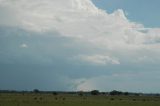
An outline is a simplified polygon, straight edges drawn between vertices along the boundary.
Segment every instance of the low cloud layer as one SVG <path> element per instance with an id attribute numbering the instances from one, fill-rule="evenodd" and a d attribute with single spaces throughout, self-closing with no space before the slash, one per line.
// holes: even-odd
<path id="1" fill-rule="evenodd" d="M 32 75 L 36 77 L 36 73 L 41 73 L 40 76 L 46 73 L 43 79 L 39 81 L 48 82 L 43 89 L 80 90 L 98 89 L 102 90 L 113 89 L 121 89 L 120 84 L 124 85 L 128 90 L 137 91 L 141 88 L 145 90 L 146 85 L 138 87 L 137 79 L 131 79 L 129 80 L 122 75 L 129 72 L 130 72 L 134 75 L 138 71 L 145 74 L 140 76 L 139 75 L 140 80 L 149 75 L 144 73 L 152 71 L 152 76 L 157 76 L 157 72 L 159 69 L 158 65 L 160 61 L 159 55 L 160 51 L 160 28 L 146 28 L 141 24 L 128 20 L 123 10 L 119 9 L 110 14 L 105 11 L 98 8 L 93 4 L 91 0 L 47 0 L 43 1 L 37 0 L 0 0 L 0 23 L 0 71 L 2 76 L 6 76 L 10 82 L 5 78 L 1 77 L 0 85 L 6 81 L 9 84 L 3 85 L 3 88 L 10 89 L 9 83 L 13 83 L 15 84 L 13 88 L 24 89 L 26 86 L 19 86 L 23 83 L 23 77 L 18 77 L 22 82 L 17 82 L 14 77 L 9 76 L 13 74 L 7 74 L 14 70 L 7 67 L 15 64 L 14 71 L 15 77 L 20 75 L 24 76 L 23 73 L 29 73 L 28 76 Z M 125 83 L 113 80 L 114 85 L 111 84 L 114 77 L 109 75 L 118 74 L 117 78 L 125 80 Z M 28 82 L 28 89 L 34 89 L 36 86 Z M 36 84 L 41 77 L 35 79 L 32 76 L 31 82 L 35 81 Z M 135 89 L 132 89 L 128 86 L 131 84 L 136 85 Z M 157 85 L 152 85 L 152 79 L 148 85 L 150 85 L 157 87 Z M 18 68 L 21 64 L 24 68 L 21 67 L 22 73 Z M 105 81 L 103 80 L 109 81 L 104 87 Z M 68 79 L 63 82 L 62 79 Z M 36 85 L 41 88 L 40 84 Z M 98 82 L 102 82 L 101 86 Z M 146 91 L 153 91 L 146 89 Z M 146 82 L 145 79 L 142 81 Z M 98 78 L 98 80 L 94 80 Z"/>

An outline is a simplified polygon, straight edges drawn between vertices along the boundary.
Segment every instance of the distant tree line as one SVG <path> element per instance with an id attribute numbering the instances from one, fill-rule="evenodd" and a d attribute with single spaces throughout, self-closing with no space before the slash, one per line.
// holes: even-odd
<path id="1" fill-rule="evenodd" d="M 123 92 L 114 90 L 112 91 L 108 94 L 113 95 L 126 95 L 126 96 L 130 94 L 129 92 Z"/>
<path id="2" fill-rule="evenodd" d="M 63 91 L 40 91 L 39 89 L 35 89 L 31 91 L 23 91 L 9 90 L 0 90 L 0 93 L 23 93 L 21 94 L 29 93 L 33 93 L 37 94 L 42 93 L 49 93 L 56 96 L 56 95 L 61 94 L 66 94 L 77 95 L 81 96 L 90 95 L 101 95 L 110 96 L 108 95 L 115 96 L 113 95 L 117 96 L 119 95 L 130 96 L 144 96 L 142 95 L 147 96 L 160 96 L 160 93 L 151 94 L 143 93 L 139 93 L 125 92 L 120 91 L 116 90 L 115 90 L 108 92 L 101 92 L 98 90 L 94 90 L 86 92 L 80 91 L 69 91 L 71 92 Z"/>
<path id="3" fill-rule="evenodd" d="M 130 95 L 134 95 L 138 96 L 141 94 L 139 93 L 133 93 L 125 92 L 114 90 L 110 92 L 101 92 L 98 90 L 93 90 L 89 92 L 81 92 L 83 91 L 79 92 L 79 96 L 80 94 L 81 96 L 87 93 L 88 95 L 88 93 L 92 95 L 113 95 L 111 96 L 118 95 L 123 95 L 127 96 Z"/>
<path id="4" fill-rule="evenodd" d="M 97 90 L 93 90 L 89 93 L 92 95 L 106 95 L 117 96 L 121 95 L 128 96 L 144 96 L 142 95 L 147 96 L 160 96 L 160 94 L 158 93 L 153 94 L 141 93 L 135 93 L 129 92 L 125 92 L 114 90 L 110 92 L 101 92 Z"/>

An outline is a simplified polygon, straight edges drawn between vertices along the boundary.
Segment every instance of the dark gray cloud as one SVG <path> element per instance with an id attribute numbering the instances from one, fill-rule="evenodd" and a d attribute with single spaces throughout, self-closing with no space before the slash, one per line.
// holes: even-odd
<path id="1" fill-rule="evenodd" d="M 0 81 L 1 89 L 8 89 L 27 90 L 31 90 L 37 88 L 43 90 L 77 90 L 84 89 L 83 86 L 86 82 L 89 86 L 88 80 L 91 81 L 98 78 L 100 82 L 104 85 L 101 90 L 110 89 L 117 86 L 117 82 L 113 78 L 107 76 L 120 75 L 118 79 L 122 77 L 124 73 L 128 73 L 135 74 L 140 72 L 142 73 L 151 72 L 156 73 L 159 69 L 158 64 L 148 62 L 139 63 L 137 61 L 141 61 L 145 61 L 146 57 L 140 59 L 135 62 L 134 64 L 129 61 L 131 57 L 129 59 L 129 55 L 119 55 L 119 58 L 122 60 L 120 65 L 114 65 L 110 64 L 106 65 L 96 65 L 85 62 L 81 60 L 74 59 L 74 57 L 80 54 L 84 54 L 86 55 L 92 53 L 100 53 L 104 50 L 99 49 L 99 52 L 97 52 L 98 48 L 93 47 L 81 41 L 77 41 L 77 39 L 62 36 L 62 35 L 55 31 L 53 32 L 41 33 L 29 31 L 20 28 L 14 27 L 0 27 Z M 130 82 L 137 84 L 137 80 L 134 78 L 127 82 L 126 83 L 130 84 Z M 108 81 L 115 81 L 110 83 L 106 85 L 104 79 L 108 79 Z M 107 85 L 112 85 L 113 83 L 113 87 L 107 87 Z M 139 88 L 137 87 L 131 91 L 135 91 Z M 95 80 L 95 84 L 93 87 L 97 88 Z M 86 88 L 87 89 L 91 89 L 90 87 Z M 121 81 L 119 83 L 123 85 Z M 129 91 L 131 89 L 128 87 Z M 119 88 L 123 90 L 125 89 Z"/>
<path id="2" fill-rule="evenodd" d="M 76 61 L 72 60 L 73 56 L 78 54 L 81 53 L 87 53 L 85 52 L 89 50 L 89 48 L 85 47 L 81 44 L 77 42 L 72 38 L 67 38 L 62 36 L 58 33 L 57 32 L 53 33 L 36 33 L 24 30 L 19 28 L 9 27 L 0 27 L 0 77 L 0 81 L 1 89 L 30 89 L 39 88 L 45 90 L 70 90 L 72 85 L 65 85 L 70 83 L 72 82 L 65 82 L 65 77 L 69 77 L 75 79 L 83 77 L 89 77 L 97 75 L 97 71 L 100 68 L 96 67 L 91 67 L 91 65 L 84 63 L 80 62 L 74 63 Z M 25 47 L 21 46 L 23 44 L 27 45 Z M 103 72 L 106 70 L 102 68 L 104 71 L 100 70 Z"/>

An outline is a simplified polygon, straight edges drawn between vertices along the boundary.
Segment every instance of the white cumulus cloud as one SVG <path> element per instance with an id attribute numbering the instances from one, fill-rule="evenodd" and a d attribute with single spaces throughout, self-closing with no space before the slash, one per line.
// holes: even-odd
<path id="1" fill-rule="evenodd" d="M 106 55 L 92 55 L 88 56 L 86 55 L 83 55 L 76 57 L 80 59 L 80 60 L 88 62 L 94 64 L 101 65 L 114 64 L 120 64 L 119 60 Z"/>
<path id="2" fill-rule="evenodd" d="M 137 58 L 149 55 L 148 52 L 143 52 L 147 50 L 152 51 L 152 54 L 158 54 L 160 49 L 160 38 L 159 31 L 160 33 L 160 28 L 146 28 L 141 24 L 128 20 L 125 15 L 124 10 L 120 9 L 116 10 L 110 14 L 101 9 L 97 8 L 92 2 L 91 0 L 44 0 L 4 0 L 0 0 L 0 8 L 2 8 L 1 13 L 6 15 L 0 15 L 0 19 L 6 19 L 5 21 L 1 20 L 0 25 L 12 26 L 19 27 L 24 29 L 42 33 L 47 32 L 57 31 L 61 36 L 72 38 L 77 42 L 84 42 L 85 46 L 89 46 L 94 47 L 98 50 L 94 53 L 89 54 L 101 55 L 105 53 L 113 57 L 121 59 L 125 53 L 125 58 L 132 56 L 132 57 Z M 105 64 L 109 61 L 113 64 L 119 64 L 119 61 L 115 60 L 113 61 L 111 58 L 103 56 L 102 57 L 98 56 L 92 56 L 85 60 L 91 61 L 97 63 Z M 13 17 L 7 17 L 11 15 Z M 99 48 L 102 51 L 98 51 Z M 90 52 L 92 51 L 87 51 Z"/>
<path id="3" fill-rule="evenodd" d="M 19 46 L 22 48 L 28 48 L 28 45 L 24 43 Z"/>
<path id="4" fill-rule="evenodd" d="M 92 2 L 91 0 L 44 0 L 4 0 L 0 0 L 0 8 L 4 8 L 0 12 L 5 12 L 6 16 L 6 21 L 0 23 L 0 25 L 4 25 L 11 26 L 20 27 L 24 29 L 42 33 L 47 32 L 57 31 L 62 36 L 73 38 L 76 41 L 85 42 L 85 44 L 102 50 L 101 52 L 97 51 L 93 54 L 100 55 L 106 53 L 111 55 L 113 57 L 119 58 L 120 53 L 126 54 L 125 59 L 127 55 L 131 55 L 135 58 L 139 58 L 139 52 L 145 50 L 149 50 L 153 52 L 153 54 L 159 52 L 160 44 L 160 38 L 159 31 L 160 33 L 160 28 L 146 28 L 142 25 L 131 21 L 127 19 L 123 10 L 119 9 L 114 12 L 110 14 L 101 9 L 97 8 Z M 101 56 L 103 57 L 97 56 L 92 56 L 85 60 L 91 61 L 97 63 L 105 64 L 109 61 L 113 64 L 119 64 L 119 61 L 110 59 L 112 58 Z M 145 55 L 149 55 L 143 51 L 142 57 Z M 0 14 L 0 18 L 4 19 L 5 15 L 1 16 Z M 11 15 L 13 17 L 7 17 Z"/>

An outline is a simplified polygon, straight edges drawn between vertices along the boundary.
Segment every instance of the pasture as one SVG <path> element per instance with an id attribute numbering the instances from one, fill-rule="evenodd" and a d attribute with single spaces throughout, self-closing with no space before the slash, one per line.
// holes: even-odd
<path id="1" fill-rule="evenodd" d="M 41 93 L 37 94 L 33 93 L 1 93 L 0 96 L 0 106 L 160 106 L 160 97 L 156 96 L 108 96 L 100 95 L 94 96 L 90 95 L 80 96 L 76 94 L 64 94 L 54 95 L 50 93 Z"/>

